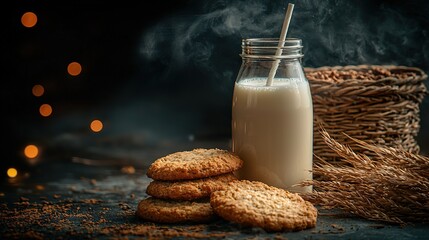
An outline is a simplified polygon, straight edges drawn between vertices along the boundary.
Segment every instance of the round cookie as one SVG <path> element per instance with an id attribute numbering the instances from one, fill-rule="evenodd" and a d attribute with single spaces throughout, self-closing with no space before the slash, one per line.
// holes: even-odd
<path id="1" fill-rule="evenodd" d="M 189 201 L 173 201 L 158 199 L 153 197 L 149 197 L 140 201 L 137 208 L 136 212 L 136 216 L 145 220 L 152 221 L 150 222 L 169 223 L 202 222 L 207 222 L 215 218 L 215 215 L 210 205 L 209 201 L 198 201 L 193 202 Z"/>
<path id="2" fill-rule="evenodd" d="M 222 189 L 227 183 L 238 179 L 233 173 L 227 173 L 221 175 L 193 180 L 175 181 L 161 181 L 157 180 L 150 182 L 146 190 L 146 193 L 152 196 L 157 198 L 177 200 L 193 200 L 201 198 L 210 197 L 210 194 L 214 191 Z"/>
<path id="3" fill-rule="evenodd" d="M 170 180 L 187 180 L 208 177 L 222 174 L 234 171 L 242 167 L 243 161 L 235 154 L 226 150 L 216 149 L 205 149 L 200 148 L 190 151 L 185 151 L 173 153 L 155 160 L 148 169 L 147 174 L 148 177 L 156 180 L 172 181 Z"/>
<path id="4" fill-rule="evenodd" d="M 296 193 L 292 193 L 280 188 L 273 187 L 257 181 L 240 180 L 229 183 L 225 189 L 213 192 L 210 198 L 211 205 L 215 213 L 225 219 L 245 226 L 258 227 L 265 229 L 267 231 L 297 231 L 316 226 L 318 211 L 310 202 L 306 201 Z"/>

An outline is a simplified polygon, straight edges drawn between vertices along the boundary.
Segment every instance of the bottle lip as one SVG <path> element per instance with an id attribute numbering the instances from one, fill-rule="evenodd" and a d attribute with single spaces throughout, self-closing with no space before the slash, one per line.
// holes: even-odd
<path id="1" fill-rule="evenodd" d="M 301 51 L 302 47 L 302 40 L 297 38 L 286 38 L 283 42 L 284 46 L 280 48 L 282 50 L 280 55 L 276 55 L 275 52 L 278 48 L 279 42 L 279 38 L 242 38 L 242 53 L 239 55 L 243 58 L 249 58 L 272 59 L 286 59 L 301 58 L 304 56 Z"/>
<path id="2" fill-rule="evenodd" d="M 278 45 L 279 39 L 279 38 L 243 38 L 242 41 L 244 43 L 277 43 Z M 296 38 L 287 38 L 282 42 L 289 43 L 294 43 L 298 45 L 302 45 L 302 39 Z"/>

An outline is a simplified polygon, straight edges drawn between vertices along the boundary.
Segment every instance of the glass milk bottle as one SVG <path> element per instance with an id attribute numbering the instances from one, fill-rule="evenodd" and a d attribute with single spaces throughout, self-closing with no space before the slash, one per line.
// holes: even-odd
<path id="1" fill-rule="evenodd" d="M 313 142 L 313 110 L 311 93 L 308 81 L 305 76 L 301 62 L 303 56 L 301 39 L 286 38 L 280 55 L 275 55 L 279 44 L 278 39 L 264 38 L 242 39 L 242 63 L 234 86 L 232 106 L 232 150 L 244 160 L 244 165 L 238 172 L 239 179 L 255 180 L 291 191 L 300 193 L 313 191 L 311 186 L 303 187 L 293 186 L 304 180 L 312 180 Z M 267 86 L 267 79 L 273 65 L 278 63 L 278 67 L 272 80 L 271 85 Z"/>

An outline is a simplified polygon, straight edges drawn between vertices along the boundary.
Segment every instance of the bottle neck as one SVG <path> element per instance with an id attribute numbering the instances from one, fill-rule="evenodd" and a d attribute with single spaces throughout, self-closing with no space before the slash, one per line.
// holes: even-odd
<path id="1" fill-rule="evenodd" d="M 242 39 L 242 52 L 240 55 L 243 60 L 248 60 L 252 59 L 261 60 L 273 60 L 294 61 L 298 61 L 300 62 L 303 56 L 302 51 L 302 43 L 301 39 L 289 38 L 279 44 L 279 39 L 271 38 L 253 38 L 249 39 Z"/>
<path id="2" fill-rule="evenodd" d="M 240 55 L 242 58 L 242 64 L 236 81 L 238 82 L 244 79 L 257 78 L 263 78 L 270 79 L 270 81 L 275 78 L 288 79 L 299 79 L 306 80 L 301 61 L 303 56 L 302 51 L 301 39 L 287 39 L 279 45 L 279 39 L 261 38 L 254 38 L 252 39 L 242 39 L 242 52 Z"/>

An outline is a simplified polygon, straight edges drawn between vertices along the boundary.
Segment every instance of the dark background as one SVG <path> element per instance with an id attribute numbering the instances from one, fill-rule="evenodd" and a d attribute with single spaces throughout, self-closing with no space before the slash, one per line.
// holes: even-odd
<path id="1" fill-rule="evenodd" d="M 7 2 L 11 7 L 2 8 L 2 67 L 2 125 L 4 157 L 1 162 L 2 169 L 12 166 L 27 166 L 22 151 L 27 144 L 40 146 L 42 159 L 51 156 L 117 158 L 139 159 L 140 150 L 183 142 L 230 138 L 230 115 L 233 84 L 241 63 L 241 39 L 249 37 L 278 37 L 288 1 L 242 0 L 226 1 L 152 1 L 149 5 L 142 1 L 77 1 L 21 0 Z M 308 67 L 366 64 L 391 64 L 418 67 L 429 73 L 429 1 L 327 1 L 289 1 L 296 4 L 287 37 L 302 38 L 304 47 L 303 66 Z M 429 152 L 429 101 L 427 96 L 421 106 L 421 131 L 417 139 L 424 155 Z M 38 22 L 34 28 L 24 28 L 19 19 L 27 10 L 37 14 Z M 79 62 L 84 70 L 78 77 L 67 75 L 67 65 L 73 61 Z M 44 102 L 53 106 L 53 115 L 47 118 L 39 115 L 38 108 Z M 94 133 L 89 130 L 89 122 L 98 118 L 105 124 L 102 132 Z M 30 91 L 36 83 L 45 86 L 45 94 L 37 99 Z"/>

